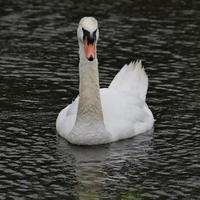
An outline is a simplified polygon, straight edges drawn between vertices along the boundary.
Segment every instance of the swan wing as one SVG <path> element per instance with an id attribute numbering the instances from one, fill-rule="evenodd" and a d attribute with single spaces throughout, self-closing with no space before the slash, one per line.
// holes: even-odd
<path id="1" fill-rule="evenodd" d="M 126 65 L 120 70 L 111 83 L 109 87 L 109 89 L 115 90 L 124 91 L 138 95 L 141 99 L 145 100 L 148 86 L 148 78 L 143 67 L 142 68 L 142 63 L 141 61 L 137 61 L 135 62 L 131 62 L 130 64 Z"/>
<path id="2" fill-rule="evenodd" d="M 116 141 L 122 139 L 128 138 L 138 134 L 146 131 L 152 128 L 154 121 L 153 115 L 144 100 L 137 95 L 126 91 L 115 90 L 108 88 L 104 88 L 106 89 L 101 89 L 101 96 L 102 106 L 104 118 L 104 122 L 107 129 L 112 135 L 112 141 Z"/>
<path id="3" fill-rule="evenodd" d="M 63 137 L 67 139 L 68 134 L 69 134 L 74 126 L 76 119 L 77 114 L 78 106 L 79 97 L 77 97 L 72 103 L 63 109 L 62 109 L 57 118 L 56 123 L 56 129 L 59 134 Z"/>

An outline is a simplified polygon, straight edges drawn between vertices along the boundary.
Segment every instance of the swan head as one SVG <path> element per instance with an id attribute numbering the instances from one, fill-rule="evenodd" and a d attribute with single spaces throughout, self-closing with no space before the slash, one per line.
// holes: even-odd
<path id="1" fill-rule="evenodd" d="M 84 17 L 80 20 L 79 25 L 77 31 L 77 35 L 80 47 L 81 48 L 84 50 L 79 53 L 84 55 L 81 56 L 83 56 L 89 61 L 93 61 L 96 57 L 96 48 L 97 42 L 99 35 L 98 23 L 96 19 L 93 17 Z"/>

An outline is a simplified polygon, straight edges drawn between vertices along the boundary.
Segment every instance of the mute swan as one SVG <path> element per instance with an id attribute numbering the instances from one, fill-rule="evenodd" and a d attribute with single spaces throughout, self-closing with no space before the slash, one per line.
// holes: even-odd
<path id="1" fill-rule="evenodd" d="M 135 135 L 146 131 L 152 128 L 154 123 L 154 119 L 152 113 L 145 102 L 148 85 L 148 78 L 140 61 L 132 62 L 128 65 L 125 65 L 115 77 L 108 88 L 99 89 L 99 85 L 98 64 L 96 48 L 99 36 L 99 32 L 97 20 L 92 17 L 85 17 L 80 20 L 77 31 L 77 35 L 79 44 L 79 54 L 80 58 L 79 65 L 79 73 L 80 77 L 79 84 L 79 95 L 72 104 L 69 105 L 60 112 L 57 118 L 56 127 L 58 134 L 67 140 L 71 143 L 79 145 L 94 145 L 107 143 L 131 137 Z"/>

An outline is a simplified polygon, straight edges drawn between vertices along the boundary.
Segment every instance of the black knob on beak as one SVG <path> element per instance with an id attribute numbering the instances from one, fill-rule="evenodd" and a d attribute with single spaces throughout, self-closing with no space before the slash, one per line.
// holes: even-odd
<path id="1" fill-rule="evenodd" d="M 89 34 L 88 37 L 88 43 L 91 44 L 93 43 L 95 39 L 94 38 L 93 34 Z"/>
<path id="2" fill-rule="evenodd" d="M 95 30 L 95 31 L 91 33 L 83 28 L 82 27 L 83 33 L 83 41 L 86 36 L 87 38 L 88 44 L 91 44 L 95 42 L 96 38 L 96 31 L 98 30 Z"/>

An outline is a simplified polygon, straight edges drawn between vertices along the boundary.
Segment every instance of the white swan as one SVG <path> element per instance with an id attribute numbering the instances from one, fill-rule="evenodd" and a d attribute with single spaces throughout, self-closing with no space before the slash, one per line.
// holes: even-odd
<path id="1" fill-rule="evenodd" d="M 83 17 L 80 21 L 77 31 L 77 35 L 79 44 L 79 53 L 80 57 L 79 68 L 80 81 L 79 86 L 79 95 L 74 102 L 66 107 L 59 114 L 56 123 L 56 128 L 59 135 L 66 139 L 71 143 L 79 145 L 94 145 L 107 143 L 131 137 L 135 135 L 146 131 L 152 128 L 154 123 L 154 119 L 152 113 L 145 102 L 148 85 L 148 78 L 140 61 L 125 65 L 115 77 L 108 88 L 99 89 L 98 60 L 97 61 L 96 46 L 99 35 L 98 24 L 96 19 L 92 17 Z"/>

